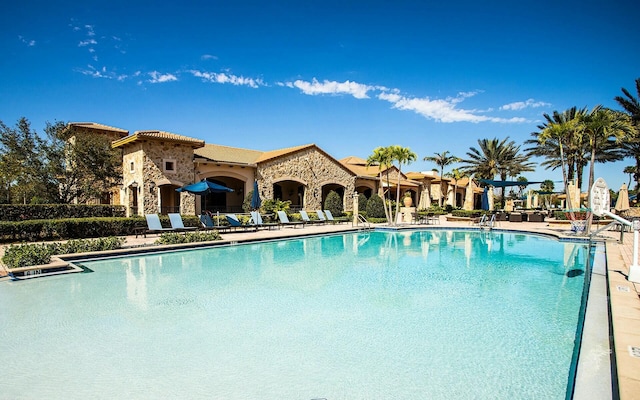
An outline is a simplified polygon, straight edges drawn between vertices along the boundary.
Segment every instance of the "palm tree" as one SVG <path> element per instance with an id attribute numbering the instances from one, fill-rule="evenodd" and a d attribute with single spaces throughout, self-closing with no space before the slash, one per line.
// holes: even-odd
<path id="1" fill-rule="evenodd" d="M 627 186 L 630 188 L 631 188 L 631 182 L 632 178 L 635 174 L 637 170 L 635 166 L 628 166 L 624 168 L 623 173 L 630 175 L 629 176 L 629 181 Z"/>
<path id="2" fill-rule="evenodd" d="M 629 116 L 636 129 L 635 135 L 624 142 L 623 147 L 625 156 L 633 158 L 636 163 L 634 175 L 636 191 L 640 185 L 640 78 L 635 80 L 637 97 L 634 97 L 627 89 L 623 88 L 621 90 L 625 96 L 617 96 L 614 98 Z"/>
<path id="3" fill-rule="evenodd" d="M 496 138 L 492 139 L 484 139 L 478 140 L 479 148 L 471 147 L 467 154 L 468 158 L 461 161 L 467 165 L 463 169 L 470 175 L 474 175 L 480 179 L 486 179 L 493 180 L 497 174 L 504 181 L 509 176 L 513 176 L 518 175 L 522 172 L 533 171 L 533 164 L 528 161 L 528 155 L 519 154 L 520 150 L 520 146 L 516 146 L 514 141 L 509 141 L 509 136 L 502 140 Z M 502 198 L 501 202 L 503 207 L 505 202 L 504 188 L 502 188 Z"/>
<path id="4" fill-rule="evenodd" d="M 565 148 L 576 149 L 579 136 L 579 119 L 577 116 L 577 109 L 574 107 L 561 113 L 554 111 L 552 117 L 547 114 L 543 114 L 547 122 L 538 127 L 542 129 L 537 134 L 537 140 L 541 147 L 545 147 L 548 141 L 556 144 L 559 155 L 559 161 L 562 171 L 564 189 L 567 195 L 567 208 L 572 209 L 571 197 L 568 191 L 568 179 L 567 168 L 570 158 L 565 157 Z M 535 155 L 544 155 L 534 150 L 528 154 Z"/>
<path id="5" fill-rule="evenodd" d="M 442 203 L 444 188 L 444 180 L 443 182 L 444 174 L 444 168 L 449 165 L 454 163 L 461 162 L 460 158 L 452 155 L 448 155 L 450 151 L 445 151 L 439 154 L 434 152 L 435 156 L 428 156 L 423 159 L 425 161 L 433 162 L 440 167 L 440 174 L 441 184 L 440 191 L 439 206 L 442 207 Z"/>
<path id="6" fill-rule="evenodd" d="M 388 200 L 384 200 L 389 189 L 389 178 L 388 173 L 393 161 L 393 156 L 389 148 L 390 147 L 378 147 L 374 149 L 373 154 L 368 157 L 367 162 L 367 167 L 374 165 L 377 165 L 379 169 L 379 178 L 381 186 L 382 184 L 382 174 L 383 168 L 386 172 L 387 188 L 387 192 L 383 191 L 383 195 L 382 197 L 384 202 L 385 216 L 387 219 L 388 223 L 391 223 L 391 214 L 390 203 Z"/>
<path id="7" fill-rule="evenodd" d="M 417 160 L 417 155 L 408 148 L 399 146 L 395 146 L 390 146 L 390 151 L 392 155 L 394 161 L 398 162 L 397 194 L 396 201 L 396 213 L 394 219 L 394 224 L 397 220 L 400 206 L 400 192 L 401 174 L 401 170 L 402 164 L 408 164 Z"/>
<path id="8" fill-rule="evenodd" d="M 599 104 L 590 112 L 581 116 L 580 121 L 585 143 L 589 143 L 589 152 L 590 158 L 589 169 L 588 188 L 591 188 L 594 182 L 594 178 L 595 164 L 598 160 L 598 155 L 607 154 L 610 161 L 618 161 L 623 159 L 623 154 L 618 145 L 623 139 L 633 134 L 633 129 L 629 119 L 625 114 L 601 107 Z"/>

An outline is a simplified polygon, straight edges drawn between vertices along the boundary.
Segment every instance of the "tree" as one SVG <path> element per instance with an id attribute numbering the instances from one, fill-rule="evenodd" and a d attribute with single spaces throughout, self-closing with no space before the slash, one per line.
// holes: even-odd
<path id="1" fill-rule="evenodd" d="M 409 164 L 417 159 L 417 155 L 408 148 L 399 146 L 391 146 L 390 152 L 391 152 L 394 161 L 398 161 L 398 172 L 396 196 L 396 213 L 393 221 L 397 221 L 397 219 L 400 207 L 400 193 L 401 173 L 401 169 L 403 164 Z"/>
<path id="2" fill-rule="evenodd" d="M 493 180 L 497 174 L 500 176 L 501 180 L 505 181 L 508 176 L 514 176 L 518 175 L 522 172 L 533 171 L 533 163 L 528 161 L 529 156 L 520 154 L 520 146 L 517 146 L 514 141 L 509 141 L 509 136 L 504 139 L 500 140 L 496 138 L 492 139 L 484 139 L 478 140 L 479 148 L 471 147 L 467 154 L 468 158 L 462 161 L 466 166 L 462 169 L 470 175 L 475 175 L 476 178 Z M 502 190 L 502 206 L 504 206 L 505 198 L 504 187 Z"/>
<path id="3" fill-rule="evenodd" d="M 366 210 L 367 218 L 379 218 L 386 217 L 387 210 L 381 197 L 374 193 L 367 201 Z"/>
<path id="4" fill-rule="evenodd" d="M 541 183 L 540 187 L 541 191 L 546 192 L 553 192 L 555 186 L 553 181 L 551 180 L 545 180 Z"/>
<path id="5" fill-rule="evenodd" d="M 584 141 L 589 144 L 589 152 L 590 158 L 589 169 L 588 188 L 591 188 L 594 182 L 595 166 L 596 161 L 604 159 L 603 154 L 607 154 L 606 159 L 612 161 L 623 160 L 623 154 L 618 145 L 625 138 L 633 135 L 633 129 L 629 119 L 621 113 L 603 107 L 598 105 L 590 112 L 580 116 L 580 124 Z"/>
<path id="6" fill-rule="evenodd" d="M 450 151 L 445 151 L 439 154 L 434 152 L 435 156 L 427 156 L 422 160 L 432 162 L 440 167 L 440 174 L 441 184 L 440 191 L 439 206 L 442 207 L 442 202 L 444 194 L 444 169 L 446 166 L 462 161 L 457 157 L 452 155 L 448 155 Z"/>
<path id="7" fill-rule="evenodd" d="M 636 183 L 635 188 L 638 189 L 640 185 L 640 77 L 635 82 L 637 97 L 634 97 L 627 89 L 623 88 L 621 90 L 625 96 L 616 96 L 614 99 L 624 110 L 631 118 L 631 121 L 635 128 L 635 133 L 633 137 L 629 137 L 623 144 L 623 149 L 625 156 L 629 157 L 634 159 L 636 163 L 634 175 L 634 179 Z"/>
<path id="8" fill-rule="evenodd" d="M 29 121 L 23 117 L 18 120 L 15 128 L 10 128 L 0 120 L 0 181 L 2 185 L 5 197 L 6 203 L 29 203 L 42 195 L 44 183 L 42 179 L 43 165 L 40 155 L 43 144 L 37 133 L 32 130 Z"/>
<path id="9" fill-rule="evenodd" d="M 384 168 L 386 174 L 387 190 L 383 190 L 383 196 L 386 196 L 389 190 L 389 177 L 388 173 L 393 161 L 393 156 L 388 147 L 378 147 L 374 149 L 373 154 L 368 157 L 367 162 L 367 167 L 375 165 L 379 166 L 378 167 L 378 173 L 381 186 L 382 184 L 382 172 Z M 391 208 L 390 201 L 386 201 L 384 207 L 385 211 L 385 215 L 389 223 L 391 223 Z"/>
<path id="10" fill-rule="evenodd" d="M 325 202 L 325 209 L 329 210 L 332 215 L 339 216 L 344 213 L 344 209 L 341 197 L 337 192 L 331 190 L 327 195 Z"/>
<path id="11" fill-rule="evenodd" d="M 629 175 L 629 181 L 627 186 L 630 188 L 631 188 L 631 182 L 632 178 L 636 173 L 637 169 L 636 166 L 626 166 L 622 172 Z M 637 189 L 637 184 L 635 189 L 636 191 Z"/>
<path id="12" fill-rule="evenodd" d="M 120 184 L 122 177 L 122 163 L 121 156 L 118 150 L 111 148 L 111 139 L 99 134 L 73 134 L 63 122 L 52 124 L 47 123 L 45 130 L 49 141 L 46 150 L 46 155 L 48 162 L 48 179 L 56 184 L 59 203 L 70 203 L 76 201 L 82 203 L 90 199 L 99 197 L 113 187 Z"/>

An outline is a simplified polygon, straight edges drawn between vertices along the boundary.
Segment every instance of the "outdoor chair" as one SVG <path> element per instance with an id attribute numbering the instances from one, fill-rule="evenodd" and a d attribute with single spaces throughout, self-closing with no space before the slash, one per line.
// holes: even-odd
<path id="1" fill-rule="evenodd" d="M 236 214 L 226 214 L 225 217 L 227 220 L 231 229 L 237 230 L 239 228 L 246 230 L 251 228 L 257 231 L 257 226 L 255 225 L 248 225 L 242 224 Z"/>
<path id="2" fill-rule="evenodd" d="M 179 231 L 194 231 L 198 229 L 198 227 L 185 227 L 181 215 L 178 213 L 169 213 L 168 215 L 170 220 L 171 226 L 174 230 Z"/>
<path id="3" fill-rule="evenodd" d="M 318 219 L 319 220 L 314 220 L 310 219 L 308 213 L 304 210 L 300 210 L 300 214 L 301 218 L 305 223 L 310 224 L 314 224 L 323 223 L 325 222 Z"/>
<path id="4" fill-rule="evenodd" d="M 316 210 L 316 213 L 320 222 L 326 223 L 327 221 L 327 217 L 326 219 L 325 215 L 322 210 Z"/>
<path id="5" fill-rule="evenodd" d="M 304 227 L 305 222 L 303 221 L 290 221 L 287 215 L 284 211 L 277 211 L 277 214 L 280 221 L 280 225 L 285 226 L 291 226 L 295 228 L 296 226 Z"/>
<path id="6" fill-rule="evenodd" d="M 334 218 L 330 210 L 324 210 L 325 216 L 326 214 L 326 219 L 330 222 L 335 224 L 336 223 L 348 222 L 348 219 L 344 218 Z"/>
<path id="7" fill-rule="evenodd" d="M 266 228 L 270 230 L 273 228 L 275 229 L 279 228 L 279 224 L 277 223 L 267 223 L 263 222 L 261 214 L 257 211 L 253 211 L 250 213 L 251 217 L 251 224 L 255 226 L 256 228 L 257 229 L 261 227 Z"/>
<path id="8" fill-rule="evenodd" d="M 150 233 L 175 232 L 177 231 L 173 228 L 168 228 L 162 227 L 160 219 L 158 214 L 146 214 L 145 216 L 147 223 L 147 230 L 143 234 Z"/>
<path id="9" fill-rule="evenodd" d="M 227 225 L 215 225 L 211 216 L 207 214 L 203 214 L 199 216 L 200 221 L 204 230 L 216 230 L 220 231 L 229 230 L 231 226 Z"/>
<path id="10" fill-rule="evenodd" d="M 509 222 L 523 222 L 523 218 L 521 213 L 513 213 L 509 214 Z"/>

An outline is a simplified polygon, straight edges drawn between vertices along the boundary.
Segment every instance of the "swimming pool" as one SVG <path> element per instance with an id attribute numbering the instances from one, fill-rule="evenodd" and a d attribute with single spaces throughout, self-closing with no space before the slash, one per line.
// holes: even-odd
<path id="1" fill-rule="evenodd" d="M 81 263 L 95 272 L 3 284 L 0 290 L 1 359 L 5 377 L 0 380 L 0 398 L 258 398 L 281 399 L 428 398 L 432 399 L 501 398 L 565 398 L 584 285 L 587 250 L 583 244 L 518 233 L 434 230 L 426 231 L 351 233 L 85 262 Z"/>

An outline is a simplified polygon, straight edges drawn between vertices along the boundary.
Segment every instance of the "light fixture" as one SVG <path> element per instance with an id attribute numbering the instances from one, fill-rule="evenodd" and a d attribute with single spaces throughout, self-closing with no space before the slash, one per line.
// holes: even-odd
<path id="1" fill-rule="evenodd" d="M 154 181 L 151 181 L 149 187 L 150 185 L 150 193 L 154 193 L 153 192 L 156 187 L 156 185 Z"/>

